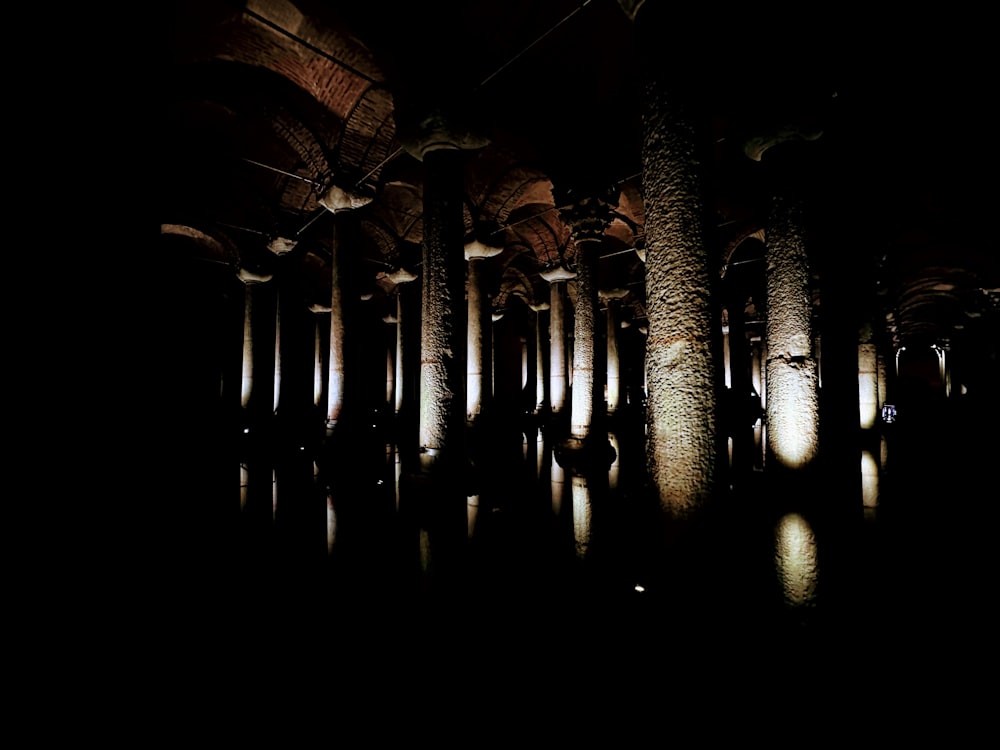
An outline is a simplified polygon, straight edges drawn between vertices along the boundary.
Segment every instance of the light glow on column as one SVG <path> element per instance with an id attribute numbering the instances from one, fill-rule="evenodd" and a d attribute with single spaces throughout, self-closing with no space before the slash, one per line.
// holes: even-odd
<path id="1" fill-rule="evenodd" d="M 280 313 L 281 303 L 280 297 L 276 306 L 275 321 L 274 364 L 274 372 L 273 377 L 274 381 L 273 396 L 273 411 L 277 411 L 279 405 L 281 377 L 281 349 L 280 345 L 281 323 L 281 317 Z"/>
<path id="2" fill-rule="evenodd" d="M 609 468 L 609 489 L 617 489 L 620 470 L 620 451 L 618 439 L 615 433 L 609 431 L 608 439 L 614 451 L 614 458 Z"/>
<path id="3" fill-rule="evenodd" d="M 561 514 L 563 493 L 565 486 L 565 471 L 551 455 L 550 449 L 550 473 L 551 495 L 551 507 L 553 516 L 557 517 Z"/>
<path id="4" fill-rule="evenodd" d="M 326 530 L 327 542 L 327 555 L 332 554 L 336 540 L 337 524 L 337 516 L 332 496 L 328 491 L 327 496 Z"/>
<path id="5" fill-rule="evenodd" d="M 250 285 L 245 285 L 245 307 L 243 333 L 243 348 L 241 394 L 241 404 L 244 409 L 248 406 L 252 390 L 253 378 L 252 313 L 252 298 Z"/>
<path id="6" fill-rule="evenodd" d="M 480 507 L 480 495 L 467 495 L 467 539 L 472 540 L 476 533 Z"/>
<path id="7" fill-rule="evenodd" d="M 272 522 L 275 522 L 278 506 L 278 487 L 276 470 L 272 469 Z"/>
<path id="8" fill-rule="evenodd" d="M 578 558 L 583 559 L 586 555 L 590 546 L 592 512 L 590 488 L 585 477 L 574 474 L 571 480 L 573 526 L 575 551 Z"/>
<path id="9" fill-rule="evenodd" d="M 247 465 L 241 462 L 240 467 L 240 506 L 241 512 L 245 510 L 248 497 L 249 477 L 249 471 Z"/>
<path id="10" fill-rule="evenodd" d="M 795 363 L 778 360 L 768 361 L 767 374 L 768 387 L 767 432 L 770 447 L 776 459 L 784 466 L 795 469 L 808 466 L 816 456 L 818 445 L 818 396 L 815 360 L 805 359 Z"/>
<path id="11" fill-rule="evenodd" d="M 314 343 L 314 376 L 313 380 L 314 390 L 314 406 L 320 406 L 323 393 L 323 345 L 320 327 L 317 322 L 315 330 Z"/>
<path id="12" fill-rule="evenodd" d="M 878 361 L 875 344 L 859 344 L 858 357 L 858 373 L 859 395 L 860 425 L 861 429 L 870 429 L 874 427 L 879 413 L 878 384 Z"/>
<path id="13" fill-rule="evenodd" d="M 785 604 L 793 609 L 814 605 L 817 594 L 818 580 L 818 560 L 816 539 L 812 529 L 804 517 L 797 513 L 788 513 L 780 519 L 775 530 L 775 554 L 776 572 L 780 583 Z"/>
<path id="14" fill-rule="evenodd" d="M 864 449 L 861 454 L 861 471 L 862 495 L 865 519 L 874 520 L 879 498 L 879 467 L 873 452 Z"/>

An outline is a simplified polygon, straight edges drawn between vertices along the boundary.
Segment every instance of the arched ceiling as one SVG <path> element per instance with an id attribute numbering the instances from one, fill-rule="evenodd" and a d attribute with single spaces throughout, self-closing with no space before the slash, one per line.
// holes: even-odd
<path id="1" fill-rule="evenodd" d="M 374 287 L 387 295 L 418 257 L 422 231 L 422 166 L 406 147 L 412 123 L 433 106 L 463 117 L 471 138 L 484 138 L 485 147 L 470 152 L 465 173 L 467 236 L 505 248 L 492 262 L 500 299 L 544 289 L 537 272 L 574 250 L 559 210 L 560 196 L 613 185 L 620 197 L 601 262 L 602 285 L 629 290 L 628 303 L 641 317 L 643 225 L 640 116 L 641 80 L 636 28 L 617 0 L 490 0 L 400 4 L 374 0 L 351 4 L 326 0 L 192 0 L 172 4 L 160 92 L 164 197 L 160 210 L 164 235 L 196 244 L 198 257 L 267 271 L 276 256 L 291 253 L 301 259 L 302 273 L 325 274 L 334 216 L 320 203 L 330 188 L 352 191 L 364 201 L 354 213 L 359 232 L 351 235 Z M 663 40 L 663 75 L 676 75 L 705 93 L 705 115 L 714 130 L 715 150 L 707 167 L 721 271 L 745 238 L 759 244 L 769 200 L 763 163 L 746 155 L 751 136 L 792 122 L 823 134 L 813 142 L 823 168 L 815 177 L 835 236 L 822 243 L 820 269 L 856 264 L 862 290 L 870 280 L 875 313 L 895 343 L 996 336 L 1000 274 L 989 217 L 994 207 L 981 165 L 987 154 L 985 73 L 978 68 L 975 39 L 947 57 L 936 41 L 952 33 L 946 18 L 898 29 L 893 19 L 870 18 L 855 29 L 845 12 L 835 20 L 736 18 L 714 11 L 701 18 L 675 18 Z M 322 296 L 328 282 L 310 285 Z"/>

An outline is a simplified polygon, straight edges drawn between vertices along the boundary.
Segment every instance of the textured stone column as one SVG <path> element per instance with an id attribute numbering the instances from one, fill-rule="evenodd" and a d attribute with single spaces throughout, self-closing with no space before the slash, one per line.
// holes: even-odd
<path id="1" fill-rule="evenodd" d="M 549 387 L 551 412 L 555 415 L 562 413 L 565 408 L 568 388 L 568 379 L 566 353 L 565 290 L 566 281 L 576 277 L 576 273 L 568 270 L 565 266 L 561 265 L 541 272 L 542 278 L 550 284 L 549 355 Z"/>
<path id="2" fill-rule="evenodd" d="M 424 155 L 425 170 L 421 361 L 420 384 L 420 423 L 419 434 L 422 464 L 428 468 L 437 462 L 446 446 L 458 450 L 461 444 L 465 421 L 467 362 L 467 308 L 465 304 L 465 279 L 462 204 L 463 195 L 462 154 L 458 149 L 437 148 Z"/>
<path id="3" fill-rule="evenodd" d="M 575 284 L 574 318 L 573 373 L 572 399 L 570 421 L 570 438 L 582 441 L 589 437 L 595 418 L 600 418 L 603 407 L 604 373 L 598 366 L 604 362 L 603 352 L 599 353 L 600 337 L 598 323 L 599 315 L 598 266 L 604 233 L 612 221 L 612 208 L 617 202 L 617 194 L 609 190 L 607 194 L 585 196 L 561 212 L 571 227 L 576 248 L 577 277 Z"/>
<path id="4" fill-rule="evenodd" d="M 600 339 L 597 330 L 597 301 L 596 268 L 600 245 L 599 241 L 592 239 L 578 241 L 577 250 L 578 275 L 575 286 L 573 366 L 573 381 L 570 424 L 570 436 L 581 441 L 588 437 L 597 408 L 596 401 L 603 390 L 603 383 L 598 383 L 599 378 L 596 369 L 597 347 Z"/>
<path id="5" fill-rule="evenodd" d="M 657 80 L 648 80 L 644 90 L 642 159 L 646 214 L 646 291 L 649 326 L 646 347 L 648 398 L 647 466 L 661 506 L 670 518 L 690 518 L 709 501 L 715 491 L 718 451 L 716 415 L 717 364 L 712 348 L 712 333 L 716 324 L 711 303 L 710 255 L 707 243 L 696 126 L 680 95 L 664 88 Z"/>
<path id="6" fill-rule="evenodd" d="M 803 231 L 803 207 L 798 199 L 786 193 L 775 194 L 765 245 L 767 301 L 767 316 L 765 329 L 767 352 L 766 369 L 767 391 L 767 452 L 780 466 L 790 469 L 802 469 L 811 465 L 818 451 L 819 414 L 818 369 L 813 347 L 812 302 L 809 267 Z"/>
<path id="7" fill-rule="evenodd" d="M 482 413 L 484 393 L 491 394 L 492 377 L 488 385 L 484 379 L 486 374 L 491 372 L 493 359 L 490 348 L 484 344 L 488 327 L 492 324 L 487 320 L 490 313 L 489 306 L 484 301 L 481 274 L 481 269 L 485 259 L 500 254 L 503 248 L 490 246 L 478 241 L 473 241 L 465 244 L 465 257 L 468 263 L 467 293 L 468 311 L 468 371 L 466 417 L 469 422 L 473 421 Z"/>
<path id="8" fill-rule="evenodd" d="M 878 359 L 876 346 L 873 342 L 869 341 L 858 344 L 859 419 L 859 426 L 864 430 L 871 430 L 876 425 L 880 409 L 878 371 Z"/>

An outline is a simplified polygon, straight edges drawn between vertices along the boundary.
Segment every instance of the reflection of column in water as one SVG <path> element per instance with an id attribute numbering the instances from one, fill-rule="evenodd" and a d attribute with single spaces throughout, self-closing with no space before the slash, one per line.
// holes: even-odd
<path id="1" fill-rule="evenodd" d="M 431 562 L 431 548 L 429 532 L 426 528 L 421 528 L 419 532 L 420 563 L 422 572 L 426 574 L 430 568 Z"/>
<path id="2" fill-rule="evenodd" d="M 609 489 L 617 489 L 620 465 L 619 463 L 620 451 L 617 437 L 613 432 L 608 432 L 608 439 L 611 444 L 614 451 L 614 458 L 609 468 Z"/>
<path id="3" fill-rule="evenodd" d="M 776 571 L 781 587 L 785 604 L 795 608 L 813 605 L 815 599 L 818 579 L 817 546 L 814 533 L 805 518 L 796 513 L 788 513 L 780 519 L 775 530 L 775 555 Z"/>
<path id="4" fill-rule="evenodd" d="M 576 556 L 581 559 L 585 557 L 590 544 L 591 528 L 591 498 L 590 489 L 585 477 L 574 474 L 572 478 L 572 504 L 574 539 Z"/>
<path id="5" fill-rule="evenodd" d="M 248 496 L 249 478 L 249 471 L 247 465 L 244 463 L 240 463 L 240 504 L 241 512 L 245 510 Z"/>
<path id="6" fill-rule="evenodd" d="M 333 500 L 332 494 L 328 490 L 327 495 L 327 554 L 332 554 L 336 538 L 337 524 L 337 518 Z"/>
<path id="7" fill-rule="evenodd" d="M 536 434 L 533 444 L 534 445 L 535 469 L 534 478 L 539 480 L 542 476 L 542 472 L 544 465 L 544 458 L 545 454 L 544 447 L 544 437 L 540 430 Z"/>
<path id="8" fill-rule="evenodd" d="M 272 469 L 272 522 L 275 520 L 277 512 L 278 502 L 278 496 L 277 473 L 275 469 Z"/>
<path id="9" fill-rule="evenodd" d="M 399 510 L 399 484 L 402 472 L 400 458 L 398 451 L 393 443 L 386 443 L 387 461 L 387 467 L 393 477 L 392 492 L 394 503 L 394 507 L 397 513 Z"/>
<path id="10" fill-rule="evenodd" d="M 470 541 L 475 535 L 479 512 L 480 499 L 480 495 L 469 495 L 467 498 L 467 537 Z"/>
<path id="11" fill-rule="evenodd" d="M 553 515 L 557 517 L 560 515 L 562 504 L 562 499 L 565 483 L 565 471 L 554 458 L 550 458 L 551 499 L 551 503 Z"/>
<path id="12" fill-rule="evenodd" d="M 869 520 L 874 520 L 879 498 L 879 470 L 873 452 L 864 449 L 861 454 L 861 470 L 862 492 L 864 511 L 864 519 Z"/>

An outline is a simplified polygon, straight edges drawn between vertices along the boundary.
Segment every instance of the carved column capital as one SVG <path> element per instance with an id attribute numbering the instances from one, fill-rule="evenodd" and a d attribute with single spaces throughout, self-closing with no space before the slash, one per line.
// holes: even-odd
<path id="1" fill-rule="evenodd" d="M 559 210 L 563 219 L 571 229 L 575 241 L 601 240 L 614 219 L 614 210 L 617 206 L 618 190 L 611 189 L 603 192 L 597 192 L 582 196 Z"/>

